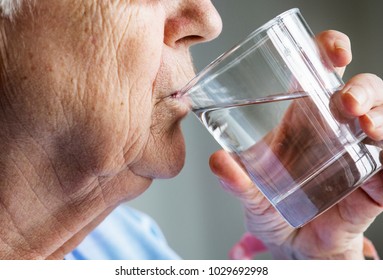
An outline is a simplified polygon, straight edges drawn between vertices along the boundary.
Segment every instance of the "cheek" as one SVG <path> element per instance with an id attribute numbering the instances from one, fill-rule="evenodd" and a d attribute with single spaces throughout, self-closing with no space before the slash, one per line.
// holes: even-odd
<path id="1" fill-rule="evenodd" d="M 140 7 L 133 6 L 131 9 L 137 9 L 138 19 L 130 23 L 119 43 L 116 52 L 118 82 L 123 95 L 125 95 L 131 121 L 131 126 L 139 125 L 140 129 L 149 131 L 152 116 L 151 115 L 153 108 L 153 87 L 161 64 L 163 45 L 163 25 L 160 20 L 153 22 L 153 19 L 159 18 L 155 13 L 144 6 Z"/>
<path id="2" fill-rule="evenodd" d="M 132 5 L 131 9 L 137 9 L 136 17 L 138 17 L 134 22 L 130 22 L 129 26 L 124 32 L 124 37 L 122 37 L 118 47 L 116 55 L 119 66 L 119 72 L 126 77 L 119 77 L 121 78 L 127 78 L 130 86 L 133 92 L 146 92 L 150 89 L 151 90 L 158 71 L 160 66 L 163 48 L 164 30 L 164 20 L 152 10 L 143 6 L 136 7 L 136 5 Z"/>

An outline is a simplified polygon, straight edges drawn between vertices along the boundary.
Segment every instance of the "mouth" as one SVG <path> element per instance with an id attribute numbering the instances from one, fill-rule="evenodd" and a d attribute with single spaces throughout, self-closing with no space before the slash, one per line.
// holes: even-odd
<path id="1" fill-rule="evenodd" d="M 161 99 L 161 103 L 163 102 L 168 105 L 167 110 L 168 110 L 173 113 L 173 115 L 177 117 L 177 119 L 182 119 L 188 115 L 191 111 L 192 108 L 190 99 L 182 92 L 182 91 L 178 90 L 166 95 L 166 96 Z"/>
<path id="2" fill-rule="evenodd" d="M 173 93 L 169 96 L 172 98 L 176 99 L 180 99 L 184 94 L 184 93 L 180 91 L 177 91 Z"/>
<path id="3" fill-rule="evenodd" d="M 192 103 L 190 97 L 182 91 L 177 91 L 170 95 L 170 97 L 176 101 L 177 101 L 183 105 L 183 106 L 187 107 L 190 112 L 192 108 Z"/>
<path id="4" fill-rule="evenodd" d="M 177 90 L 167 95 L 164 99 L 171 99 L 175 101 L 177 101 L 181 103 L 190 105 L 190 101 L 186 93 L 181 90 Z"/>

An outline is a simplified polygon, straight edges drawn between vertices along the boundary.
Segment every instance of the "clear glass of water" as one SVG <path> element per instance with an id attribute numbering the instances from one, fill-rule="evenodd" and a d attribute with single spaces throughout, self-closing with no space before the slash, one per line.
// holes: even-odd
<path id="1" fill-rule="evenodd" d="M 310 29 L 298 9 L 292 9 L 276 17 L 252 33 L 242 42 L 218 58 L 196 76 L 182 91 L 189 98 L 195 114 L 223 148 L 232 154 L 249 175 L 257 186 L 290 225 L 297 227 L 302 226 L 338 202 L 381 168 L 379 157 L 381 149 L 378 143 L 369 140 L 359 127 L 357 120 L 352 120 L 348 123 L 339 123 L 333 115 L 330 108 L 331 95 L 342 87 L 343 83 L 326 56 L 318 46 Z"/>

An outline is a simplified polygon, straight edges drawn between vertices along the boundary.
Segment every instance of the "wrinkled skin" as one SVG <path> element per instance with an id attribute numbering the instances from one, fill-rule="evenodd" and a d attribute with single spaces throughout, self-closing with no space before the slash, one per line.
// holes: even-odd
<path id="1" fill-rule="evenodd" d="M 381 172 L 377 174 L 359 188 L 328 211 L 299 229 L 295 229 L 289 226 L 254 185 L 246 174 L 226 152 L 218 151 L 210 158 L 210 165 L 213 172 L 217 175 L 225 189 L 240 199 L 244 206 L 248 231 L 264 242 L 275 258 L 282 259 L 363 259 L 363 247 L 364 241 L 363 234 L 383 209 L 383 180 Z M 352 118 L 358 118 L 361 127 L 371 139 L 378 141 L 383 140 L 383 83 L 381 79 L 371 74 L 361 74 L 350 79 L 342 90 L 333 96 L 331 105 L 337 113 L 337 117 L 342 121 Z M 327 31 L 318 35 L 318 39 L 325 49 L 337 70 L 342 75 L 346 66 L 351 60 L 351 49 L 349 39 L 343 34 L 333 31 Z M 284 120 L 274 134 L 268 136 L 267 142 L 271 143 L 281 138 L 281 132 L 289 130 L 284 126 L 289 126 L 288 118 L 292 116 L 288 111 Z M 287 150 L 283 155 L 287 160 L 291 158 Z M 295 135 L 293 139 L 297 141 L 303 137 Z M 306 135 L 310 135 L 311 131 L 306 131 Z"/>
<path id="2" fill-rule="evenodd" d="M 210 1 L 171 0 L 112 0 L 63 0 L 57 1 L 37 0 L 26 6 L 11 20 L 1 19 L 0 48 L 1 62 L 0 123 L 1 166 L 0 185 L 0 258 L 14 259 L 45 258 L 62 258 L 119 203 L 135 197 L 144 191 L 154 178 L 167 178 L 178 174 L 184 163 L 184 143 L 179 121 L 189 112 L 188 103 L 171 96 L 195 75 L 189 52 L 190 45 L 214 39 L 221 32 L 221 20 Z"/>
<path id="3" fill-rule="evenodd" d="M 25 5 L 12 21 L 1 19 L 0 46 L 1 71 L 0 118 L 1 171 L 0 178 L 0 257 L 4 259 L 33 259 L 61 258 L 70 251 L 109 213 L 121 202 L 135 197 L 144 191 L 154 178 L 165 178 L 173 176 L 181 169 L 184 159 L 184 148 L 179 123 L 189 109 L 184 100 L 172 98 L 173 94 L 194 75 L 188 48 L 193 44 L 214 39 L 222 29 L 220 19 L 209 0 L 132 0 L 128 1 L 86 0 L 82 1 L 68 0 L 57 1 L 35 0 L 32 6 Z M 219 152 L 212 157 L 212 168 L 244 203 L 250 231 L 262 237 L 277 257 L 352 258 L 360 257 L 362 233 L 380 211 L 381 191 L 380 176 L 376 177 L 335 208 L 300 230 L 293 230 L 286 225 L 226 154 Z M 362 75 L 351 80 L 350 84 L 359 84 L 357 92 L 369 97 L 366 106 L 358 106 L 350 93 L 342 95 L 340 105 L 341 111 L 352 116 L 361 116 L 362 126 L 371 137 L 380 138 L 382 132 L 370 122 L 374 116 L 381 116 L 378 104 L 380 82 L 375 77 Z M 344 67 L 350 59 L 347 41 L 343 35 L 328 32 L 320 37 L 336 66 Z M 346 47 L 334 49 L 334 39 L 339 37 Z"/>

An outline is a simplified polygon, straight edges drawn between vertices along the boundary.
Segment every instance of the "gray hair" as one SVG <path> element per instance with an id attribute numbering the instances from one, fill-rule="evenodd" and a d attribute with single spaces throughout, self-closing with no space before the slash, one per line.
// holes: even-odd
<path id="1" fill-rule="evenodd" d="M 14 14 L 20 7 L 23 0 L 0 0 L 0 7 L 1 13 L 3 16 L 11 18 Z"/>

